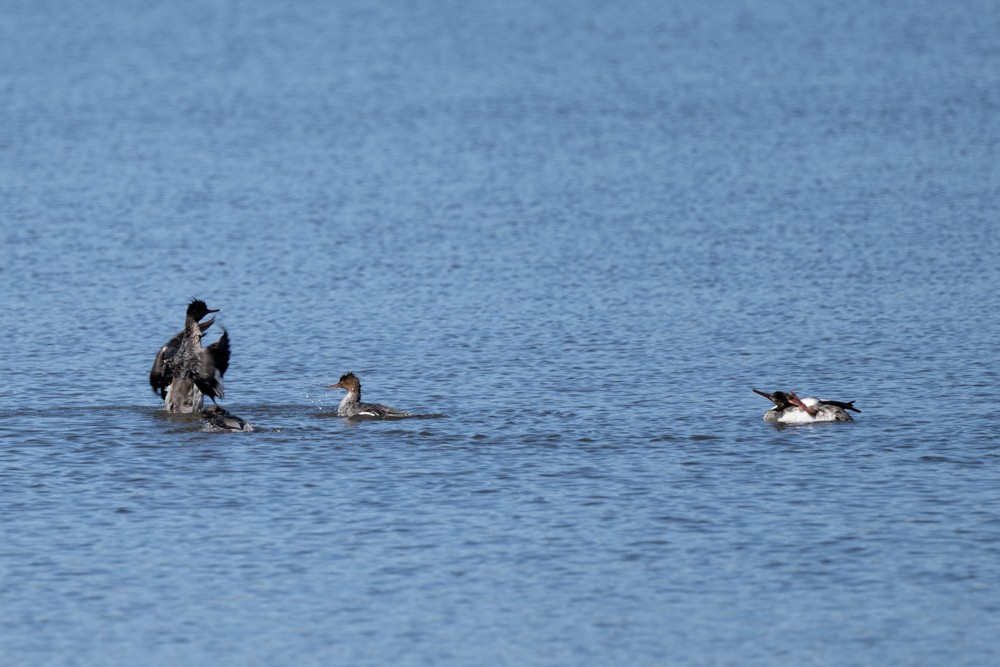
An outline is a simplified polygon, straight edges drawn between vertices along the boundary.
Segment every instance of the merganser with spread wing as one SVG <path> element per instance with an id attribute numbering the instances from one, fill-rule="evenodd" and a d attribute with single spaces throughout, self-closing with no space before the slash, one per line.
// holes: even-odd
<path id="1" fill-rule="evenodd" d="M 187 307 L 184 330 L 175 335 L 157 353 L 150 372 L 149 380 L 154 393 L 158 393 L 164 402 L 164 410 L 173 413 L 190 413 L 202 410 L 204 395 L 209 396 L 213 401 L 224 396 L 223 376 L 227 370 L 230 356 L 229 335 L 225 330 L 218 341 L 207 347 L 201 345 L 202 334 L 215 322 L 214 317 L 204 322 L 199 321 L 208 314 L 220 311 L 208 308 L 204 301 L 194 299 Z"/>

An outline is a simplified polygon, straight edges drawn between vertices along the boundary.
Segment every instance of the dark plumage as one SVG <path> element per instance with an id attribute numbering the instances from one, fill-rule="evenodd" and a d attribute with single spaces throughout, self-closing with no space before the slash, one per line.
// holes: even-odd
<path id="1" fill-rule="evenodd" d="M 255 429 L 250 423 L 243 419 L 230 413 L 220 406 L 216 405 L 212 405 L 201 412 L 206 425 L 204 430 L 217 431 L 224 431 L 253 432 Z"/>
<path id="2" fill-rule="evenodd" d="M 172 368 L 167 362 L 173 358 L 179 348 L 185 332 L 181 330 L 158 351 L 149 375 L 149 381 L 154 393 L 158 393 L 162 399 L 166 399 L 167 391 L 173 378 L 172 373 Z M 214 317 L 198 324 L 200 331 L 203 335 L 215 322 Z M 218 341 L 206 350 L 218 345 L 220 345 Z M 228 336 L 225 345 L 228 349 Z M 228 354 L 225 363 L 228 367 Z"/>
<path id="3" fill-rule="evenodd" d="M 217 342 L 207 347 L 201 346 L 201 335 L 215 322 L 214 318 L 203 322 L 198 322 L 209 313 L 219 312 L 208 308 L 204 301 L 195 299 L 188 306 L 185 319 L 185 328 L 160 349 L 155 357 L 149 378 L 151 387 L 164 401 L 164 409 L 170 412 L 188 413 L 200 410 L 203 404 L 203 395 L 208 395 L 213 401 L 224 396 L 223 376 L 228 368 L 230 354 L 229 335 L 225 330 Z"/>

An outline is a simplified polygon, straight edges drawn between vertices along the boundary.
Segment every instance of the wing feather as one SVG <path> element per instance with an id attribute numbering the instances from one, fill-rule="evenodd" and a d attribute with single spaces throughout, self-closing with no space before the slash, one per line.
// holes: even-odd
<path id="1" fill-rule="evenodd" d="M 196 384 L 202 393 L 214 400 L 224 397 L 224 387 L 223 376 L 228 368 L 230 353 L 230 349 L 228 332 L 223 329 L 223 335 L 219 340 L 201 351 L 198 375 L 194 379 Z"/>
<path id="2" fill-rule="evenodd" d="M 172 337 L 157 353 L 150 371 L 149 380 L 152 390 L 165 400 L 167 395 L 167 391 L 173 380 L 172 368 L 169 362 L 177 352 L 183 339 L 185 331 L 181 331 Z M 213 317 L 199 324 L 200 331 L 203 333 L 209 329 L 215 321 Z"/>

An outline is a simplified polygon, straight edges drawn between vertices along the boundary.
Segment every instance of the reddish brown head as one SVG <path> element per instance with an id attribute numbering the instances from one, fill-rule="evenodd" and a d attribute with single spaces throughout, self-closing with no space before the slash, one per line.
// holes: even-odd
<path id="1" fill-rule="evenodd" d="M 338 388 L 350 391 L 360 391 L 360 381 L 352 372 L 348 372 L 340 377 L 339 382 L 326 388 Z"/>

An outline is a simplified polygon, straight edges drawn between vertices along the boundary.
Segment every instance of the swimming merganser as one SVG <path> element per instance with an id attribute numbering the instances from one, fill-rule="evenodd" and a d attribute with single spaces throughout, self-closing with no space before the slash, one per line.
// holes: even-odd
<path id="1" fill-rule="evenodd" d="M 228 332 L 224 330 L 220 340 L 204 349 L 201 344 L 202 333 L 212 325 L 214 318 L 202 323 L 198 323 L 206 314 L 220 311 L 208 308 L 204 301 L 195 299 L 187 307 L 184 330 L 176 335 L 158 351 L 151 368 L 149 380 L 154 392 L 159 394 L 164 401 L 164 410 L 173 413 L 188 413 L 200 411 L 203 405 L 203 396 L 208 395 L 213 401 L 224 396 L 223 376 L 228 367 L 230 352 Z"/>
<path id="2" fill-rule="evenodd" d="M 861 411 L 853 406 L 854 401 L 844 402 L 819 399 L 810 397 L 801 400 L 794 391 L 785 392 L 777 391 L 769 394 L 754 388 L 752 391 L 771 400 L 776 405 L 764 415 L 764 420 L 769 422 L 786 423 L 809 423 L 853 420 L 848 410 L 860 413 Z"/>
<path id="3" fill-rule="evenodd" d="M 255 429 L 250 423 L 243 419 L 230 413 L 220 406 L 216 405 L 212 405 L 202 411 L 202 415 L 206 424 L 203 430 L 217 432 L 253 432 Z"/>
<path id="4" fill-rule="evenodd" d="M 350 372 L 341 376 L 337 384 L 330 385 L 326 388 L 338 388 L 346 390 L 347 394 L 341 401 L 338 408 L 338 415 L 345 417 L 365 417 L 384 418 L 405 417 L 412 416 L 411 413 L 395 409 L 384 405 L 361 402 L 361 387 L 360 380 L 351 372 Z"/>

